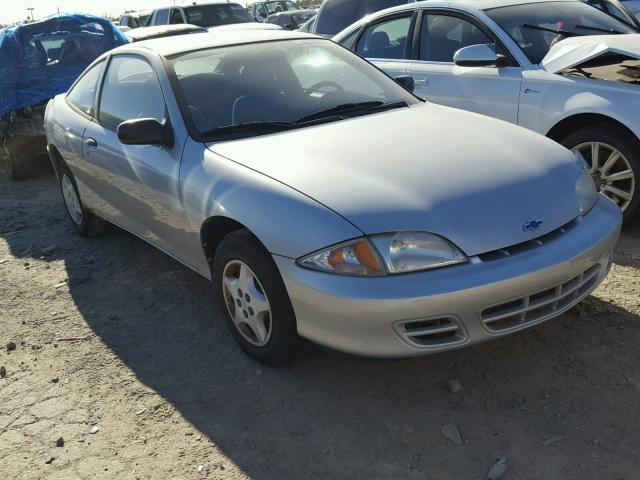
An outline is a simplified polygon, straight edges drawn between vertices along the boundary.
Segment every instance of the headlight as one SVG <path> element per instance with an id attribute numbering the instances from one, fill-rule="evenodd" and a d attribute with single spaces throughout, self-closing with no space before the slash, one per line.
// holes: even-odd
<path id="1" fill-rule="evenodd" d="M 581 170 L 575 186 L 576 195 L 578 202 L 579 213 L 584 214 L 588 212 L 593 208 L 599 197 L 594 181 L 588 169 L 588 166 L 580 153 L 576 153 Z"/>
<path id="2" fill-rule="evenodd" d="M 399 232 L 394 233 L 375 235 L 367 238 L 360 238 L 334 246 L 318 252 L 313 253 L 298 260 L 298 264 L 304 267 L 327 272 L 341 274 L 366 276 L 403 273 L 445 266 L 466 261 L 467 257 L 455 246 L 440 236 L 424 232 Z"/>
<path id="3" fill-rule="evenodd" d="M 371 244 L 364 238 L 358 238 L 309 255 L 298 260 L 299 264 L 305 267 L 317 270 L 333 273 L 351 275 L 369 276 L 374 275 L 384 275 L 385 272 L 381 262 Z"/>
<path id="4" fill-rule="evenodd" d="M 400 273 L 428 269 L 463 262 L 468 259 L 457 247 L 445 239 L 437 235 L 424 232 L 397 232 L 397 233 L 378 235 L 371 237 L 372 242 L 384 260 L 386 269 L 390 273 Z"/>

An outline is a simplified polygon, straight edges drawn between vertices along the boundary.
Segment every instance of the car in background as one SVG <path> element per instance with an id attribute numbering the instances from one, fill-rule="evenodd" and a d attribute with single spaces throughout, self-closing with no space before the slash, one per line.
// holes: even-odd
<path id="1" fill-rule="evenodd" d="M 358 20 L 372 13 L 388 8 L 413 2 L 415 0 L 324 0 L 312 25 L 310 25 L 310 33 L 326 37 L 331 37 Z"/>
<path id="2" fill-rule="evenodd" d="M 310 19 L 299 27 L 297 30 L 298 31 L 306 33 L 310 33 L 313 31 L 315 23 L 317 16 L 317 11 L 315 15 Z"/>
<path id="3" fill-rule="evenodd" d="M 378 12 L 356 23 L 335 36 L 334 40 L 367 58 L 391 75 L 407 74 L 414 77 L 416 94 L 430 101 L 491 116 L 526 127 L 549 137 L 583 156 L 588 164 L 598 189 L 618 204 L 623 211 L 626 223 L 634 223 L 640 216 L 640 58 L 640 37 L 636 28 L 578 0 L 525 1 L 521 0 L 472 0 L 446 1 L 432 0 Z"/>
<path id="4" fill-rule="evenodd" d="M 171 25 L 159 25 L 147 27 L 142 27 L 126 31 L 125 34 L 131 42 L 136 42 L 172 36 L 196 33 L 207 33 L 208 29 L 199 26 L 188 24 L 175 24 Z"/>
<path id="5" fill-rule="evenodd" d="M 131 12 L 123 14 L 120 18 L 118 22 L 118 26 L 121 31 L 125 32 L 129 30 L 145 26 L 152 12 L 148 11 L 141 12 Z"/>
<path id="6" fill-rule="evenodd" d="M 271 15 L 267 18 L 267 23 L 274 24 L 279 26 L 286 30 L 297 30 L 304 24 L 311 19 L 316 16 L 317 12 L 310 10 L 294 10 L 292 11 L 284 12 Z"/>
<path id="7" fill-rule="evenodd" d="M 607 13 L 620 20 L 630 24 L 640 29 L 640 1 L 634 0 L 583 0 L 587 3 Z M 631 11 L 630 7 L 634 7 L 635 11 Z"/>
<path id="8" fill-rule="evenodd" d="M 113 48 L 128 43 L 127 38 L 114 24 L 106 19 L 86 14 L 70 14 L 60 13 L 37 22 L 10 26 L 0 30 L 0 163 L 7 168 L 12 179 L 22 180 L 27 178 L 38 169 L 40 157 L 46 160 L 46 146 L 44 134 L 44 114 L 46 105 L 50 98 L 68 89 L 77 77 L 96 57 Z"/>
<path id="9" fill-rule="evenodd" d="M 80 234 L 90 237 L 104 229 L 105 220 L 132 232 L 214 282 L 218 308 L 236 341 L 256 361 L 279 364 L 295 354 L 299 335 L 333 348 L 357 354 L 381 357 L 412 356 L 453 349 L 504 336 L 551 319 L 575 305 L 597 287 L 609 270 L 621 223 L 620 209 L 597 191 L 583 161 L 557 143 L 514 125 L 462 111 L 423 102 L 379 69 L 331 40 L 297 32 L 237 30 L 221 34 L 181 36 L 127 45 L 104 55 L 92 64 L 65 95 L 56 96 L 47 106 L 46 127 L 49 151 L 70 221 Z"/>
<path id="10" fill-rule="evenodd" d="M 256 2 L 249 8 L 249 12 L 256 22 L 266 22 L 268 17 L 277 13 L 300 10 L 300 6 L 295 2 L 288 0 L 270 0 L 268 1 L 260 1 Z"/>
<path id="11" fill-rule="evenodd" d="M 205 28 L 238 23 L 249 23 L 254 21 L 243 6 L 237 3 L 218 1 L 183 6 L 177 5 L 161 8 L 154 10 L 146 26 L 151 26 L 173 24 L 190 24 Z"/>

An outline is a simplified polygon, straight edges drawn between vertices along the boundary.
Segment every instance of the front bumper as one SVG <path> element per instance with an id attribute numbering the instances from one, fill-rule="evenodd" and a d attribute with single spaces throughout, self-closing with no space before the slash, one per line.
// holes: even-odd
<path id="1" fill-rule="evenodd" d="M 298 332 L 301 336 L 334 349 L 361 355 L 381 357 L 399 357 L 420 355 L 478 343 L 526 328 L 559 315 L 577 303 L 597 287 L 610 268 L 613 249 L 619 236 L 622 217 L 618 207 L 603 196 L 588 214 L 574 221 L 566 230 L 528 245 L 522 245 L 505 255 L 482 255 L 471 258 L 468 263 L 415 273 L 366 278 L 334 275 L 300 268 L 291 258 L 273 256 L 285 282 L 297 319 Z"/>

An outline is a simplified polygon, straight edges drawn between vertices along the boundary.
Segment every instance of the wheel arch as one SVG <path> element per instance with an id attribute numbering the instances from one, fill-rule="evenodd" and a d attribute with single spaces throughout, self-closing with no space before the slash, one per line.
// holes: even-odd
<path id="1" fill-rule="evenodd" d="M 50 161 L 52 165 L 56 177 L 60 180 L 62 165 L 64 162 L 63 158 L 58 149 L 52 144 L 48 144 L 47 149 L 49 156 Z"/>
<path id="2" fill-rule="evenodd" d="M 547 132 L 546 136 L 551 139 L 559 143 L 570 134 L 579 128 L 596 124 L 605 124 L 622 131 L 635 141 L 640 147 L 640 140 L 635 133 L 620 121 L 606 115 L 594 113 L 579 113 L 564 118 L 558 122 Z"/>
<path id="3" fill-rule="evenodd" d="M 209 265 L 212 265 L 216 250 L 224 237 L 235 231 L 243 229 L 247 231 L 257 238 L 253 232 L 243 224 L 229 217 L 219 215 L 208 217 L 202 224 L 200 230 L 200 238 L 203 251 Z M 264 246 L 258 238 L 259 242 Z"/>

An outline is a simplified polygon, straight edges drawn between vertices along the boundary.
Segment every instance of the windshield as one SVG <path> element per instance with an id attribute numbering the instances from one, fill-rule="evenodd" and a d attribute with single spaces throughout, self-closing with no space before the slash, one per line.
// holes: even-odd
<path id="1" fill-rule="evenodd" d="M 640 0 L 622 0 L 623 5 L 639 20 L 640 20 Z"/>
<path id="2" fill-rule="evenodd" d="M 238 4 L 232 3 L 215 4 L 191 6 L 184 9 L 187 19 L 187 23 L 203 27 L 212 27 L 222 25 L 240 23 L 253 22 L 253 20 L 246 10 Z"/>
<path id="3" fill-rule="evenodd" d="M 507 33 L 520 47 L 532 63 L 537 64 L 545 57 L 551 47 L 561 40 L 573 36 L 613 34 L 620 33 L 638 33 L 634 28 L 585 3 L 574 1 L 567 2 L 548 2 L 524 4 L 489 9 L 484 12 L 504 29 Z"/>
<path id="4" fill-rule="evenodd" d="M 170 59 L 170 65 L 177 80 L 177 95 L 196 139 L 215 140 L 231 126 L 250 125 L 240 136 L 250 136 L 268 132 L 258 132 L 255 126 L 304 126 L 307 121 L 334 121 L 350 116 L 377 112 L 387 108 L 396 108 L 419 103 L 416 98 L 383 73 L 356 55 L 328 40 L 313 39 L 283 41 L 225 47 L 181 54 Z"/>
<path id="5" fill-rule="evenodd" d="M 304 12 L 292 14 L 293 21 L 295 22 L 295 25 L 301 25 L 308 21 L 311 18 L 316 15 L 316 12 L 311 11 L 309 12 Z"/>
<path id="6" fill-rule="evenodd" d="M 325 35 L 334 35 L 353 23 L 371 13 L 395 6 L 408 3 L 408 0 L 326 0 L 322 5 L 318 14 L 314 33 Z"/>
<path id="7" fill-rule="evenodd" d="M 270 1 L 272 2 L 267 2 L 263 4 L 267 11 L 269 15 L 281 12 L 300 9 L 301 8 L 291 1 Z"/>

